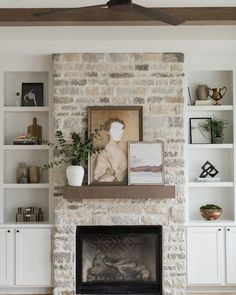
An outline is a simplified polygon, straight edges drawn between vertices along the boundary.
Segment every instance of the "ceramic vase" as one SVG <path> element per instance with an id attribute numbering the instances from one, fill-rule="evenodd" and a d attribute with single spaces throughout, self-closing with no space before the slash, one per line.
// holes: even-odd
<path id="1" fill-rule="evenodd" d="M 66 174 L 68 182 L 70 186 L 81 186 L 83 181 L 84 173 L 84 168 L 81 166 L 68 166 L 68 168 L 66 170 Z"/>

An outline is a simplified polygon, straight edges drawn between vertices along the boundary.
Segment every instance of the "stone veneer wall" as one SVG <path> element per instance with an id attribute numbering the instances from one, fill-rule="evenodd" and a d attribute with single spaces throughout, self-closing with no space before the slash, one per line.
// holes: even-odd
<path id="1" fill-rule="evenodd" d="M 75 294 L 75 231 L 77 225 L 154 225 L 158 224 L 163 225 L 163 286 L 165 295 L 180 295 L 185 294 L 186 267 L 186 256 L 184 228 L 185 205 L 184 186 L 184 161 L 183 100 L 183 53 L 149 54 L 94 54 L 86 53 L 84 54 L 57 54 L 53 56 L 54 68 L 54 105 L 55 129 L 60 129 L 68 135 L 72 131 L 84 131 L 87 126 L 87 106 L 98 105 L 143 105 L 144 140 L 165 140 L 165 183 L 176 185 L 176 198 L 165 200 L 135 199 L 116 200 L 88 200 L 69 202 L 56 193 L 55 215 L 54 260 L 55 283 L 54 294 L 59 295 Z M 55 176 L 55 185 L 62 184 L 63 180 Z"/>

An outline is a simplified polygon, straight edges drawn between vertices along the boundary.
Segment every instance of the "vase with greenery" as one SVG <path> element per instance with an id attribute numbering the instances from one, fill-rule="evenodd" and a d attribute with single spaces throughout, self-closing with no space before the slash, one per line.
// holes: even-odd
<path id="1" fill-rule="evenodd" d="M 214 117 L 210 120 L 206 120 L 205 122 L 200 125 L 200 128 L 204 130 L 212 133 L 212 142 L 215 143 L 223 143 L 224 137 L 224 130 L 227 126 L 228 125 L 228 121 L 223 119 L 217 118 L 216 116 L 212 116 Z"/>
<path id="2" fill-rule="evenodd" d="M 87 161 L 89 156 L 94 153 L 99 152 L 99 149 L 94 146 L 94 141 L 100 134 L 101 129 L 102 131 L 102 125 L 99 129 L 95 129 L 94 133 L 92 133 L 88 136 L 82 137 L 80 133 L 72 132 L 68 141 L 65 138 L 61 130 L 56 131 L 55 138 L 55 143 L 52 143 L 47 140 L 42 139 L 41 144 L 47 145 L 53 149 L 54 155 L 55 160 L 43 166 L 45 170 L 64 164 L 68 165 L 66 172 L 67 178 L 69 185 L 74 186 L 81 186 L 83 181 L 84 173 L 84 168 L 82 165 Z"/>

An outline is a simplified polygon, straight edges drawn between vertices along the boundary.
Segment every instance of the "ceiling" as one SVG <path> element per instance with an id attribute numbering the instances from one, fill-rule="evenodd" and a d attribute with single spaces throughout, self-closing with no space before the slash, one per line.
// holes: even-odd
<path id="1" fill-rule="evenodd" d="M 102 4 L 107 2 L 102 0 L 0 0 L 0 8 L 28 8 L 39 7 L 43 8 L 50 7 L 81 7 L 85 6 Z M 134 2 L 141 5 L 148 7 L 236 7 L 236 0 L 135 0 Z"/>
<path id="2" fill-rule="evenodd" d="M 65 26 L 69 25 L 78 26 L 108 26 L 112 25 L 125 26 L 129 25 L 133 26 L 158 25 L 164 25 L 164 23 L 152 17 L 147 17 L 130 10 L 119 12 L 110 9 L 92 8 L 93 5 L 105 4 L 107 0 L 16 0 L 0 0 L 0 26 Z M 153 11 L 157 13 L 162 13 L 181 20 L 185 20 L 185 23 L 180 25 L 236 25 L 236 0 L 229 0 L 225 1 L 219 0 L 140 0 L 133 0 L 133 3 L 147 7 L 147 10 L 150 15 Z M 81 9 L 70 9 L 73 7 L 78 7 Z M 90 6 L 87 8 L 82 8 L 85 6 Z M 71 8 L 66 10 L 62 8 Z"/>

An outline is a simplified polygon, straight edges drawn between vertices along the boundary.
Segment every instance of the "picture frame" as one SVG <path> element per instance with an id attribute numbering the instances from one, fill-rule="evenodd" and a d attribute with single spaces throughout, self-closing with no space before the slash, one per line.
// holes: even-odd
<path id="1" fill-rule="evenodd" d="M 22 83 L 22 89 L 21 106 L 26 107 L 42 107 L 43 105 L 43 83 Z"/>
<path id="2" fill-rule="evenodd" d="M 135 141 L 137 142 L 129 142 L 128 145 L 128 185 L 164 185 L 164 141 L 156 141 L 152 142 L 146 141 L 141 142 Z"/>
<path id="3" fill-rule="evenodd" d="M 100 149 L 100 151 L 90 156 L 88 162 L 88 185 L 127 185 L 128 181 L 128 141 L 141 141 L 143 136 L 143 110 L 142 106 L 93 106 L 88 108 L 88 133 L 89 135 L 102 126 L 102 131 L 100 132 L 100 136 L 95 139 L 94 145 Z"/>
<path id="4" fill-rule="evenodd" d="M 191 118 L 189 119 L 190 133 L 190 144 L 211 144 L 212 142 L 212 130 L 208 131 L 200 128 L 200 124 L 204 123 L 207 120 L 212 120 L 212 118 L 206 117 L 208 118 L 202 117 L 204 118 Z"/>
<path id="5" fill-rule="evenodd" d="M 191 94 L 190 87 L 189 86 L 187 87 L 188 91 L 188 105 L 191 106 L 193 105 L 192 95 Z"/>

